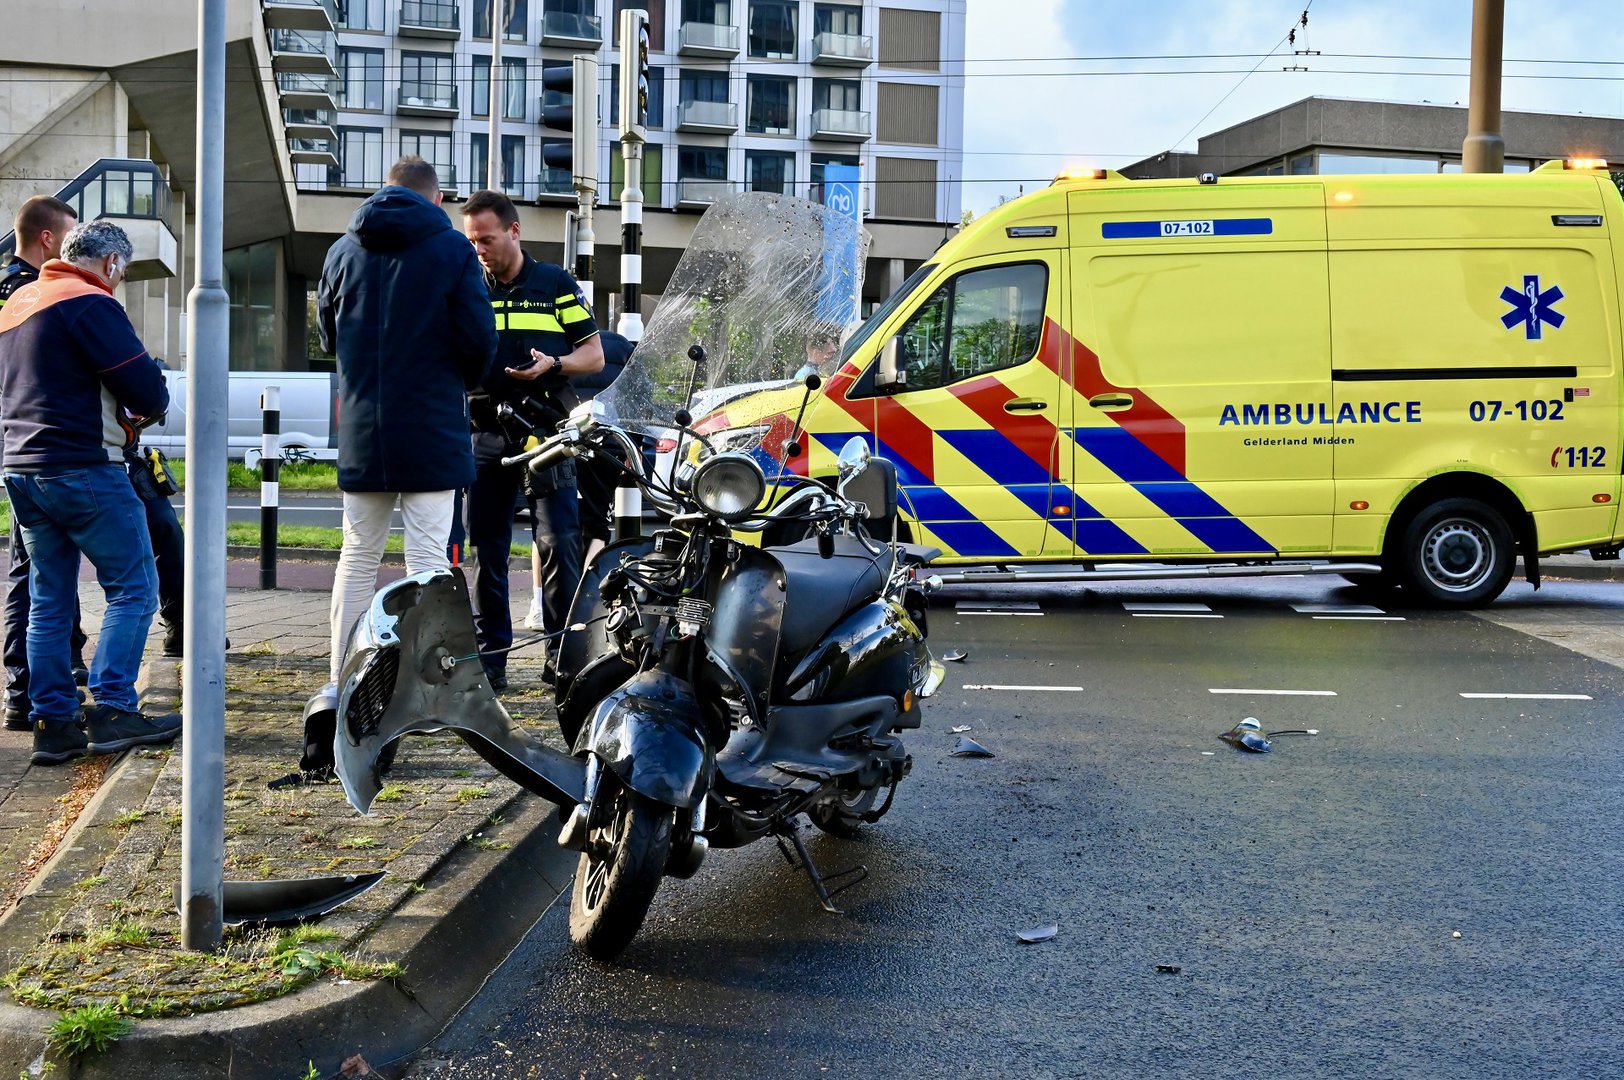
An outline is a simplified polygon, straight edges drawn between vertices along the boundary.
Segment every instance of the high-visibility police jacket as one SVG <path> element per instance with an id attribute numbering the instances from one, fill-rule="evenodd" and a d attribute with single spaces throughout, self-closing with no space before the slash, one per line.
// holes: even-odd
<path id="1" fill-rule="evenodd" d="M 518 380 L 506 374 L 505 368 L 522 368 L 530 359 L 530 349 L 537 349 L 548 357 L 567 355 L 600 332 L 576 280 L 558 266 L 538 261 L 525 253 L 523 266 L 511 282 L 501 283 L 486 275 L 498 338 L 497 362 L 480 390 L 469 394 L 469 412 L 477 458 L 510 453 L 530 432 L 505 427 L 496 414 L 498 404 L 531 398 L 542 407 L 549 427 L 564 419 L 577 400 L 563 371 L 552 371 L 533 381 Z"/>
<path id="2" fill-rule="evenodd" d="M 0 308 L 2 308 L 11 294 L 25 285 L 38 279 L 39 274 L 38 269 L 18 255 L 0 271 Z"/>

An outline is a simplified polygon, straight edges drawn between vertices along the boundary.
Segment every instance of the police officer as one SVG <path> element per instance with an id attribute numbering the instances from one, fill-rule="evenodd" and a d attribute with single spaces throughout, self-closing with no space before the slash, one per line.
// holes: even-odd
<path id="1" fill-rule="evenodd" d="M 462 207 L 464 230 L 485 269 L 499 341 L 497 365 L 485 385 L 468 396 L 477 474 L 466 506 L 468 543 L 478 560 L 474 591 L 476 636 L 487 675 L 494 689 L 506 688 L 506 653 L 513 640 L 507 575 L 514 503 L 521 489 L 533 498 L 534 538 L 542 563 L 543 629 L 554 634 L 564 629 L 580 574 L 580 524 L 573 464 L 568 462 L 526 484 L 527 470 L 522 466 L 501 466 L 501 458 L 519 452 L 532 429 L 521 420 L 504 418 L 499 407 L 507 405 L 551 435 L 577 401 L 569 378 L 598 372 L 605 363 L 599 331 L 577 283 L 561 267 L 540 262 L 521 250 L 518 212 L 506 194 L 488 190 L 475 193 Z"/>

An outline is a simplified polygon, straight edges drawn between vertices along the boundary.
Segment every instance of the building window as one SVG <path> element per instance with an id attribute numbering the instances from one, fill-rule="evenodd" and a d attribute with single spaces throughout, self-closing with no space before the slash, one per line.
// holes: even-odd
<path id="1" fill-rule="evenodd" d="M 500 0 L 509 17 L 504 31 L 504 40 L 526 40 L 527 14 L 527 0 Z M 474 8 L 474 23 L 473 38 L 487 40 L 491 39 L 492 0 L 473 0 Z"/>
<path id="2" fill-rule="evenodd" d="M 502 138 L 502 190 L 511 196 L 520 197 L 533 185 L 524 180 L 525 151 L 524 136 L 504 134 Z M 470 164 L 471 168 L 470 187 L 476 189 L 486 187 L 488 179 L 488 135 L 484 133 L 475 133 L 470 135 Z"/>
<path id="3" fill-rule="evenodd" d="M 340 127 L 337 132 L 339 142 L 338 165 L 329 167 L 328 184 L 332 186 L 352 188 L 375 189 L 383 185 L 384 172 L 383 151 L 383 130 L 377 129 Z"/>
<path id="4" fill-rule="evenodd" d="M 815 4 L 813 34 L 829 33 L 854 36 L 861 36 L 862 10 L 860 6 L 824 4 Z"/>
<path id="5" fill-rule="evenodd" d="M 384 14 L 384 0 L 338 0 L 339 17 L 337 23 L 340 28 L 351 30 L 364 30 L 381 31 L 385 29 Z"/>
<path id="6" fill-rule="evenodd" d="M 615 0 L 613 7 L 613 23 L 611 31 L 611 46 L 619 48 L 620 11 L 627 9 L 642 9 L 646 11 L 649 19 L 648 28 L 651 52 L 665 52 L 664 3 L 652 3 L 648 0 Z"/>
<path id="7" fill-rule="evenodd" d="M 792 181 L 794 154 L 787 152 L 750 150 L 746 152 L 747 190 L 771 192 L 781 194 L 790 193 Z"/>
<path id="8" fill-rule="evenodd" d="M 1440 171 L 1440 163 L 1438 158 L 1420 158 L 1391 155 L 1330 153 L 1322 151 L 1319 155 L 1319 172 L 1324 175 L 1345 174 L 1413 174 L 1436 173 Z"/>
<path id="9" fill-rule="evenodd" d="M 526 117 L 526 88 L 527 72 L 525 59 L 503 59 L 504 77 L 503 87 L 504 109 L 503 115 L 505 119 L 523 121 Z M 489 117 L 490 57 L 476 55 L 471 58 L 471 96 L 470 115 Z"/>
<path id="10" fill-rule="evenodd" d="M 645 125 L 650 128 L 664 128 L 664 96 L 665 68 L 652 65 L 649 69 L 648 110 Z M 610 100 L 610 114 L 608 120 L 612 124 L 619 124 L 620 74 L 620 64 L 611 65 Z"/>
<path id="11" fill-rule="evenodd" d="M 645 203 L 651 205 L 664 205 L 667 201 L 663 193 L 663 147 L 658 144 L 645 144 L 643 148 L 642 167 L 642 191 L 645 197 Z M 616 141 L 610 144 L 610 183 L 605 197 L 618 201 L 625 186 L 625 172 L 624 159 L 620 143 Z"/>
<path id="12" fill-rule="evenodd" d="M 794 134 L 794 93 L 796 79 L 789 77 L 752 75 L 747 76 L 747 119 L 746 128 L 749 133 L 790 135 Z"/>
<path id="13" fill-rule="evenodd" d="M 749 56 L 754 58 L 793 59 L 797 56 L 797 37 L 798 5 L 792 0 L 752 0 L 749 7 L 748 46 Z"/>
<path id="14" fill-rule="evenodd" d="M 812 153 L 810 160 L 809 174 L 810 186 L 809 199 L 821 205 L 824 201 L 825 166 L 832 165 L 858 166 L 859 158 L 854 155 L 843 155 L 820 153 Z"/>
<path id="15" fill-rule="evenodd" d="M 420 54 L 402 53 L 401 102 L 405 104 L 443 106 L 455 106 L 456 99 L 453 72 L 453 56 L 440 54 Z"/>
<path id="16" fill-rule="evenodd" d="M 727 152 L 725 148 L 717 147 L 699 147 L 683 146 L 678 148 L 678 178 L 682 180 L 725 180 L 727 176 Z"/>
<path id="17" fill-rule="evenodd" d="M 729 101 L 728 75 L 724 71 L 683 71 L 680 76 L 679 85 L 679 97 L 682 102 L 695 101 L 725 103 Z"/>
<path id="18" fill-rule="evenodd" d="M 435 167 L 441 187 L 448 189 L 455 187 L 456 180 L 452 154 L 451 134 L 444 132 L 401 131 L 400 156 L 418 155 Z"/>
<path id="19" fill-rule="evenodd" d="M 861 85 L 859 80 L 813 79 L 813 109 L 852 112 L 861 111 Z"/>
<path id="20" fill-rule="evenodd" d="M 381 110 L 383 106 L 383 51 L 374 49 L 342 48 L 339 53 L 340 89 L 338 104 L 340 108 L 355 110 Z"/>
<path id="21" fill-rule="evenodd" d="M 731 25 L 731 11 L 730 0 L 682 0 L 682 21 L 722 26 Z"/>

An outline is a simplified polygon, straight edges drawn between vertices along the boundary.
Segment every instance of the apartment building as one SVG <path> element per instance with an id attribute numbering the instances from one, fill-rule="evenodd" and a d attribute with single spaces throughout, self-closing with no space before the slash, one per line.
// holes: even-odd
<path id="1" fill-rule="evenodd" d="M 544 165 L 543 148 L 568 145 L 568 132 L 545 126 L 545 110 L 567 98 L 542 86 L 542 71 L 586 52 L 600 60 L 600 202 L 617 203 L 624 180 L 617 137 L 619 72 L 618 11 L 642 6 L 650 15 L 649 137 L 642 160 L 645 204 L 649 209 L 700 210 L 723 191 L 764 190 L 818 198 L 826 165 L 859 166 L 868 217 L 884 221 L 945 223 L 959 220 L 962 157 L 964 0 L 644 0 L 499 0 L 503 21 L 500 162 L 505 190 L 524 202 L 573 201 L 569 171 Z M 287 109 L 301 191 L 372 190 L 395 157 L 416 152 L 437 165 L 449 191 L 461 196 L 485 184 L 489 158 L 493 0 L 331 0 L 336 32 L 273 30 L 273 53 L 323 57 L 283 76 L 284 88 L 330 86 L 333 107 Z M 266 0 L 267 11 L 294 5 L 291 0 Z"/>

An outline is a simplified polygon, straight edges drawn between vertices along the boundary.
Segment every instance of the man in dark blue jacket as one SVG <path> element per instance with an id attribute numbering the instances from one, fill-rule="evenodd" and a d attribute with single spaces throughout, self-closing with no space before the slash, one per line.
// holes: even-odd
<path id="1" fill-rule="evenodd" d="M 12 294 L 0 314 L 0 422 L 4 432 L 5 482 L 30 558 L 31 603 L 27 647 L 36 764 L 59 764 L 87 753 L 115 752 L 133 745 L 172 741 L 181 730 L 180 716 L 148 717 L 140 712 L 135 686 L 148 629 L 156 609 L 156 577 L 144 511 L 123 466 L 123 451 L 140 427 L 165 413 L 169 395 L 158 365 L 145 350 L 113 293 L 134 254 L 129 238 L 112 222 L 94 221 L 75 227 L 63 241 L 61 257 L 43 265 L 39 279 Z M 95 700 L 81 729 L 68 645 L 81 553 L 94 564 L 107 604 L 88 684 Z"/>
<path id="2" fill-rule="evenodd" d="M 328 252 L 318 291 L 319 331 L 323 348 L 337 355 L 339 377 L 338 482 L 344 498 L 343 541 L 331 605 L 331 677 L 338 682 L 349 631 L 371 600 L 395 502 L 401 502 L 408 573 L 446 567 L 455 491 L 475 479 L 465 393 L 485 380 L 496 357 L 496 333 L 482 271 L 473 249 L 440 208 L 441 193 L 435 168 L 414 155 L 393 165 L 386 185 L 359 207 L 346 234 Z"/>

